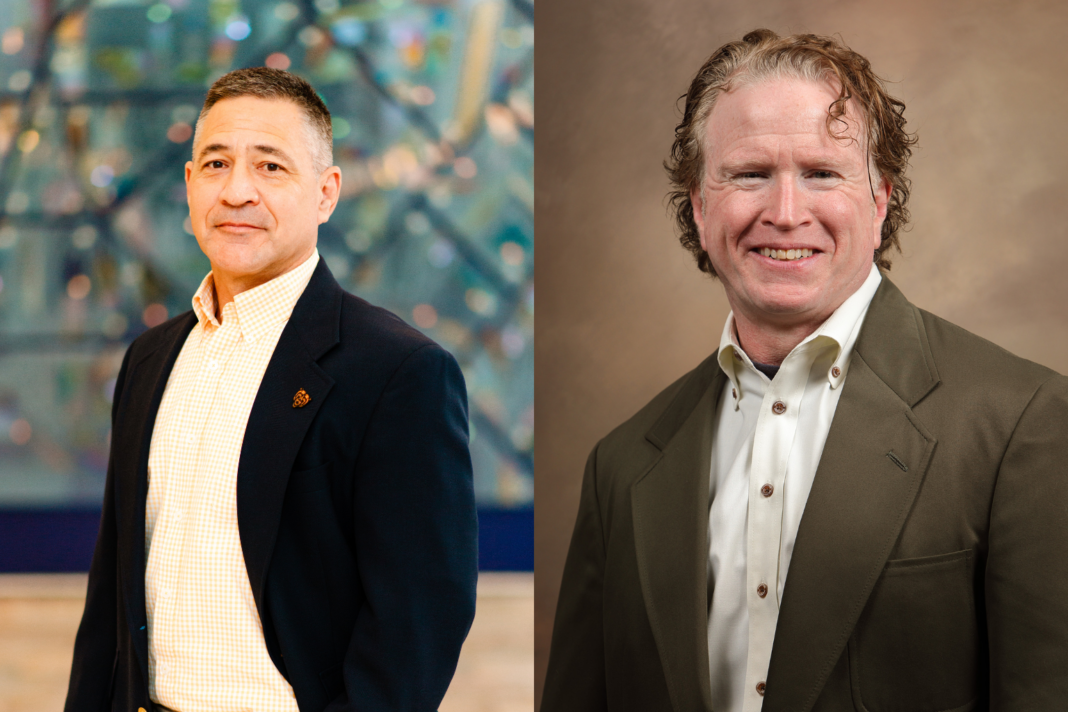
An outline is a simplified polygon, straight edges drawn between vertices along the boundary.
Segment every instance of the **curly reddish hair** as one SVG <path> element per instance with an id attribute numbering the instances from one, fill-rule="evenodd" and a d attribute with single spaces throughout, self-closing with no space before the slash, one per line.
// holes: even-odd
<path id="1" fill-rule="evenodd" d="M 680 232 L 680 243 L 693 255 L 702 271 L 716 277 L 715 269 L 701 244 L 693 213 L 692 192 L 699 189 L 704 176 L 704 138 L 707 121 L 719 96 L 739 84 L 788 77 L 838 84 L 839 96 L 828 108 L 828 131 L 835 136 L 843 136 L 846 125 L 845 116 L 848 101 L 860 108 L 860 118 L 866 130 L 870 164 L 878 175 L 887 181 L 892 188 L 882 229 L 880 246 L 874 252 L 873 260 L 880 268 L 889 269 L 891 264 L 887 253 L 892 249 L 900 250 L 898 233 L 907 225 L 910 215 L 907 207 L 911 184 L 905 173 L 917 138 L 905 130 L 904 103 L 887 93 L 882 79 L 873 72 L 867 59 L 833 38 L 809 34 L 800 34 L 783 37 L 766 28 L 747 33 L 741 40 L 727 43 L 711 55 L 698 72 L 686 93 L 683 120 L 677 125 L 670 157 L 664 164 L 672 184 L 668 199 Z M 842 133 L 833 133 L 836 122 L 844 128 Z"/>

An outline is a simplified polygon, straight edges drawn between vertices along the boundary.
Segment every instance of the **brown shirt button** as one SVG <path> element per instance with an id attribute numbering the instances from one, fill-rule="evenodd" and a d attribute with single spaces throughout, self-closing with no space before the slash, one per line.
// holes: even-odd
<path id="1" fill-rule="evenodd" d="M 769 484 L 764 484 L 760 490 L 761 494 L 765 497 L 769 497 L 773 494 L 774 490 L 773 486 Z"/>
<path id="2" fill-rule="evenodd" d="M 832 368 L 831 372 L 833 377 L 837 378 L 841 375 L 841 371 L 839 367 L 836 366 Z"/>
<path id="3" fill-rule="evenodd" d="M 777 401 L 773 404 L 772 409 L 773 413 L 777 415 L 782 414 L 786 411 L 787 407 L 786 404 L 781 401 Z"/>
<path id="4" fill-rule="evenodd" d="M 733 353 L 734 359 L 740 361 L 743 359 L 742 358 L 739 352 L 735 350 Z"/>
<path id="5" fill-rule="evenodd" d="M 766 683 L 763 681 L 756 683 L 756 691 L 760 696 L 764 696 L 766 688 Z"/>
<path id="6" fill-rule="evenodd" d="M 757 593 L 760 598 L 765 598 L 767 594 L 768 590 L 767 586 L 763 583 L 762 583 L 757 586 Z"/>
<path id="7" fill-rule="evenodd" d="M 737 396 L 736 389 L 732 388 L 732 396 L 733 398 L 737 398 Z"/>

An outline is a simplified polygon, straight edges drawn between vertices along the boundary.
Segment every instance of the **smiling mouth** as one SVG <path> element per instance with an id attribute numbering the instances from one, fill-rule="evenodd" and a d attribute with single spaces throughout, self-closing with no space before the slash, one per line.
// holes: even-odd
<path id="1" fill-rule="evenodd" d="M 813 256 L 815 250 L 808 248 L 783 250 L 779 249 L 765 248 L 759 248 L 759 253 L 763 256 L 782 261 L 791 261 L 805 258 Z"/>

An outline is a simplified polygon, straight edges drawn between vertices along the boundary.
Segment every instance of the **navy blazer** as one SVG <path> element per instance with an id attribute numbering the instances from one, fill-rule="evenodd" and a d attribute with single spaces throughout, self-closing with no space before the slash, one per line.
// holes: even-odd
<path id="1" fill-rule="evenodd" d="M 343 291 L 321 260 L 281 335 L 252 407 L 241 451 L 237 480 L 238 522 L 245 563 L 271 659 L 292 686 L 301 712 L 424 712 L 435 709 L 445 693 L 474 614 L 477 571 L 477 527 L 468 441 L 466 388 L 453 356 L 392 314 Z M 197 317 L 190 311 L 144 333 L 128 349 L 114 389 L 111 450 L 101 524 L 90 573 L 86 605 L 77 638 L 65 712 L 154 711 L 148 695 L 148 650 L 145 599 L 145 513 L 148 457 L 154 421 L 170 371 Z M 293 396 L 302 388 L 311 396 L 307 405 L 295 409 Z"/>

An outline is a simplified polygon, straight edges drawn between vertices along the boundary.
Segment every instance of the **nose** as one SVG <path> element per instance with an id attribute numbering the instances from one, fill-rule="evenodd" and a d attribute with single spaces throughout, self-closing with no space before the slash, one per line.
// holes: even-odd
<path id="1" fill-rule="evenodd" d="M 251 169 L 244 161 L 236 163 L 228 173 L 220 195 L 220 201 L 231 207 L 240 207 L 250 204 L 256 205 L 259 201 L 259 196 L 251 173 Z"/>
<path id="2" fill-rule="evenodd" d="M 785 175 L 779 175 L 773 182 L 770 188 L 769 202 L 764 214 L 762 221 L 766 226 L 773 227 L 779 230 L 793 230 L 808 223 L 808 213 L 805 203 L 805 192 L 793 176 Z"/>

